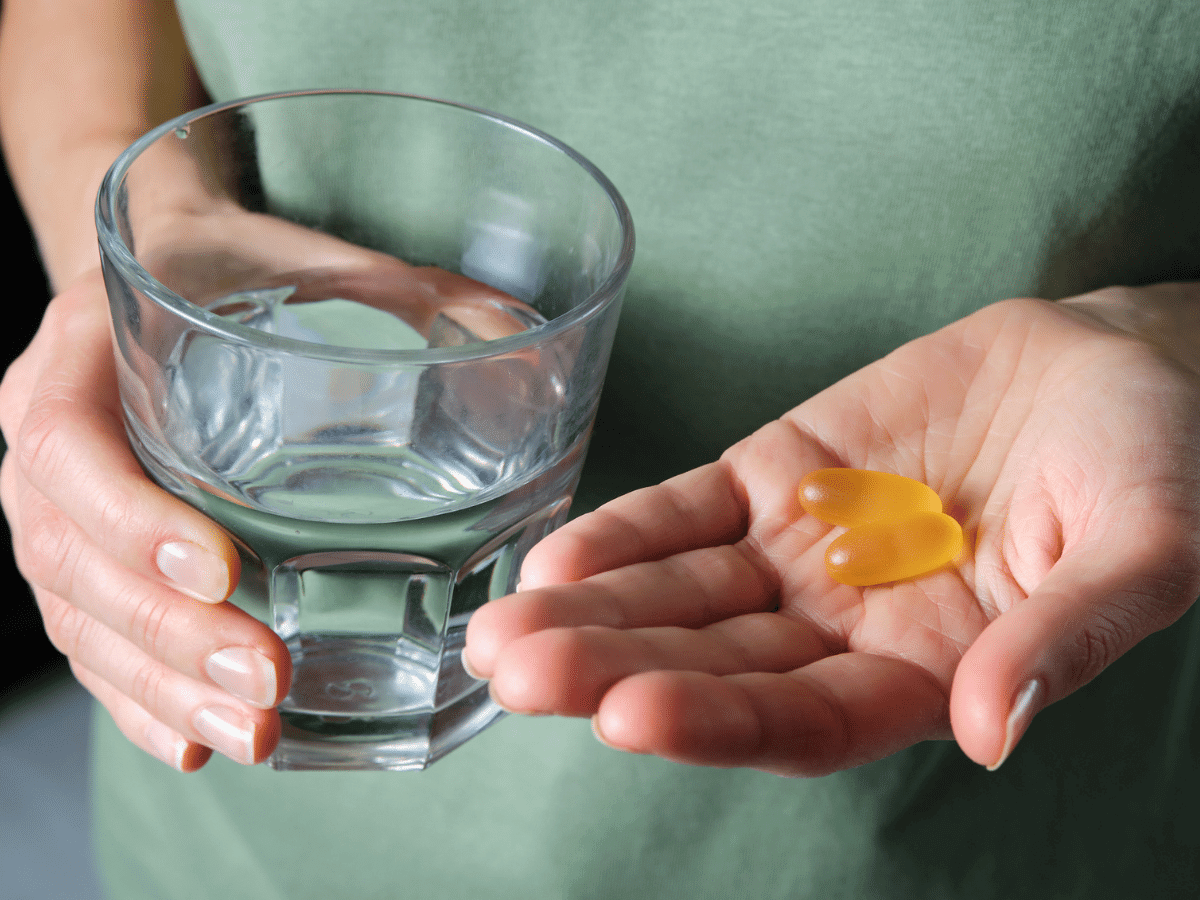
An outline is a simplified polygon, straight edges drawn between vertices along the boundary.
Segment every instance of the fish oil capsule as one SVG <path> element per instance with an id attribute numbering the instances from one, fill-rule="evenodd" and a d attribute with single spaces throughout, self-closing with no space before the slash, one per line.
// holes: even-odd
<path id="1" fill-rule="evenodd" d="M 876 521 L 903 518 L 919 512 L 941 513 L 942 509 L 940 497 L 932 488 L 916 480 L 892 473 L 844 468 L 828 468 L 811 472 L 801 480 L 798 493 L 801 505 L 808 513 L 830 524 L 849 527 Z"/>
<path id="2" fill-rule="evenodd" d="M 942 512 L 921 511 L 902 519 L 881 520 L 852 527 L 829 544 L 825 557 L 826 569 L 834 581 L 853 586 L 866 586 L 906 580 L 931 572 L 953 561 L 963 549 L 963 532 L 957 521 Z"/>
<path id="3" fill-rule="evenodd" d="M 910 579 L 938 569 L 956 558 L 963 548 L 963 530 L 953 518 L 943 513 L 940 498 L 934 490 L 919 481 L 891 473 L 843 468 L 831 468 L 813 471 L 799 483 L 799 500 L 805 511 L 825 522 L 849 529 L 832 542 L 826 552 L 826 569 L 833 579 L 852 586 L 866 586 Z"/>

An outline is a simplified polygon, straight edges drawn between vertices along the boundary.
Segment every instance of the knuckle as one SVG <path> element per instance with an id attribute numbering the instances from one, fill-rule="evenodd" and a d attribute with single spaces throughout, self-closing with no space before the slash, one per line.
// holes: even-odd
<path id="1" fill-rule="evenodd" d="M 575 581 L 591 573 L 592 561 L 594 554 L 592 545 L 585 523 L 579 527 L 559 529 L 536 544 L 527 555 L 522 567 L 521 580 L 528 585 L 531 581 L 537 586 Z M 600 511 L 591 513 L 593 523 L 607 514 Z"/>
<path id="2" fill-rule="evenodd" d="M 68 417 L 78 417 L 76 406 L 71 400 L 44 397 L 35 403 L 21 428 L 14 450 L 17 465 L 31 487 L 44 493 L 40 486 L 57 485 L 60 492 L 63 484 L 70 483 L 74 493 L 86 495 L 88 529 L 106 540 L 107 536 L 138 534 L 146 529 L 136 501 L 137 494 L 129 490 L 128 484 L 111 479 L 107 480 L 98 476 L 99 468 L 83 461 L 96 458 L 92 448 L 79 449 L 80 436 L 75 429 L 62 427 Z M 116 466 L 124 473 L 123 460 Z"/>
<path id="3" fill-rule="evenodd" d="M 853 727 L 847 713 L 837 701 L 829 695 L 823 693 L 819 695 L 824 714 L 820 719 L 825 725 L 813 742 L 813 771 L 820 774 L 827 774 L 844 768 L 851 757 L 854 744 Z"/>
<path id="4" fill-rule="evenodd" d="M 754 649 L 746 642 L 752 635 L 740 634 L 723 622 L 704 628 L 703 633 L 712 641 L 713 647 L 721 653 L 722 667 L 713 666 L 712 671 L 716 674 L 734 673 L 754 670 L 753 664 L 755 656 Z M 744 620 L 740 623 L 743 627 L 749 623 Z"/>
<path id="5" fill-rule="evenodd" d="M 21 539 L 13 547 L 22 574 L 31 582 L 70 597 L 83 559 L 84 547 L 75 530 L 66 527 L 60 518 L 45 511 L 29 510 L 26 515 Z"/>
<path id="6" fill-rule="evenodd" d="M 802 700 L 796 708 L 802 715 L 782 719 L 759 710 L 761 726 L 759 745 L 752 755 L 770 770 L 805 776 L 820 776 L 843 769 L 853 760 L 856 735 L 848 713 L 826 687 L 813 679 L 794 673 L 785 677 L 796 679 L 802 687 Z"/>
<path id="7" fill-rule="evenodd" d="M 17 433 L 14 448 L 18 465 L 32 483 L 39 484 L 52 483 L 60 477 L 70 457 L 61 425 L 65 416 L 70 415 L 70 404 L 51 390 L 32 397 L 29 407 Z"/>
<path id="8" fill-rule="evenodd" d="M 1067 674 L 1072 690 L 1088 683 L 1115 661 L 1134 641 L 1132 629 L 1125 616 L 1117 614 L 1112 610 L 1096 611 L 1086 628 L 1080 631 L 1076 638 L 1076 652 L 1071 655 Z"/>
<path id="9" fill-rule="evenodd" d="M 104 534 L 117 535 L 129 535 L 139 533 L 138 518 L 135 510 L 131 507 L 127 496 L 120 493 L 107 493 L 96 498 L 94 512 Z"/>
<path id="10" fill-rule="evenodd" d="M 147 660 L 135 666 L 130 679 L 130 698 L 144 709 L 152 712 L 159 709 L 166 685 L 166 670 L 161 664 L 153 660 Z"/>
<path id="11" fill-rule="evenodd" d="M 69 660 L 77 660 L 84 656 L 94 634 L 94 620 L 89 616 L 65 601 L 38 591 L 38 603 L 46 633 L 53 646 Z"/>
<path id="12" fill-rule="evenodd" d="M 160 598 L 150 595 L 133 604 L 128 632 L 136 643 L 151 656 L 157 657 L 161 656 L 164 643 L 169 640 L 169 632 L 170 604 L 162 602 Z"/>

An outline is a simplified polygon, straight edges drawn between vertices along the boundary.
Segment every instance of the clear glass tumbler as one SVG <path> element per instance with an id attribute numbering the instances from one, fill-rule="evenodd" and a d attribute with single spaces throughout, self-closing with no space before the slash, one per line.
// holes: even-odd
<path id="1" fill-rule="evenodd" d="M 97 219 L 124 411 L 132 447 L 151 478 L 215 519 L 235 538 L 243 564 L 234 604 L 272 626 L 291 650 L 295 675 L 282 706 L 283 738 L 270 763 L 276 769 L 409 769 L 425 767 L 496 720 L 501 712 L 460 663 L 466 622 L 483 603 L 512 591 L 525 552 L 565 519 L 589 439 L 633 251 L 633 228 L 626 206 L 612 184 L 579 154 L 545 134 L 483 110 L 426 98 L 381 92 L 317 91 L 263 96 L 204 108 L 167 123 L 134 143 L 109 170 L 98 196 Z"/>

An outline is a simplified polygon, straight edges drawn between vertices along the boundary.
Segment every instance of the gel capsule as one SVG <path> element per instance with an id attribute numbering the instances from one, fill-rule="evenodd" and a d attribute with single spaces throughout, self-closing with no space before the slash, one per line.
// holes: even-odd
<path id="1" fill-rule="evenodd" d="M 849 527 L 876 521 L 903 518 L 919 512 L 941 513 L 942 509 L 941 499 L 933 489 L 918 481 L 892 473 L 844 468 L 828 468 L 810 472 L 799 484 L 799 501 L 808 513 L 830 524 Z"/>
<path id="2" fill-rule="evenodd" d="M 923 511 L 902 519 L 881 520 L 852 527 L 833 541 L 827 549 L 825 559 L 827 571 L 833 579 L 847 585 L 866 586 L 911 579 L 942 567 L 958 556 L 963 546 L 962 530 L 957 521 L 944 513 Z"/>

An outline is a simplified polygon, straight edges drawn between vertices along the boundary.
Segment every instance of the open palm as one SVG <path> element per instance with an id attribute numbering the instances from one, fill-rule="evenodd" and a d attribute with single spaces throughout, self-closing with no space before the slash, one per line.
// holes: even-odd
<path id="1" fill-rule="evenodd" d="M 968 755 L 986 765 L 1002 761 L 1036 710 L 1080 687 L 1144 636 L 1178 619 L 1200 590 L 1200 379 L 1157 350 L 1072 308 L 1032 299 L 999 303 L 907 346 L 833 386 L 731 448 L 718 462 L 614 501 L 547 538 L 525 561 L 521 592 L 485 606 L 469 624 L 468 659 L 504 706 L 521 712 L 593 716 L 598 735 L 614 746 L 697 764 L 747 766 L 789 774 L 820 774 L 874 760 L 923 739 L 955 737 Z M 806 472 L 831 465 L 896 472 L 930 484 L 964 528 L 969 546 L 955 565 L 912 581 L 861 589 L 835 583 L 824 571 L 824 549 L 838 531 L 803 513 L 795 489 Z"/>

